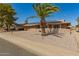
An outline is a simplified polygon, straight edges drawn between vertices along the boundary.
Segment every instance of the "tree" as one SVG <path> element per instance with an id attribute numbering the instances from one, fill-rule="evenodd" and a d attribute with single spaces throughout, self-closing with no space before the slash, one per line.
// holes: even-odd
<path id="1" fill-rule="evenodd" d="M 40 26 L 42 30 L 42 35 L 44 36 L 46 32 L 45 31 L 46 23 L 45 19 L 46 17 L 51 15 L 53 12 L 56 12 L 60 9 L 52 4 L 46 3 L 35 3 L 37 4 L 33 4 L 33 8 L 35 11 L 37 15 L 40 19 L 40 25 L 42 26 Z"/>
<path id="2" fill-rule="evenodd" d="M 14 9 L 12 8 L 11 4 L 6 4 L 0 3 L 0 23 L 1 29 L 2 27 L 7 28 L 8 32 L 10 29 L 10 28 L 14 23 L 15 20 L 16 22 L 16 16 L 15 18 L 16 13 Z"/>
<path id="3" fill-rule="evenodd" d="M 39 18 L 36 16 L 29 16 L 31 17 L 27 17 L 25 21 L 25 24 L 28 24 L 28 20 L 31 18 Z"/>

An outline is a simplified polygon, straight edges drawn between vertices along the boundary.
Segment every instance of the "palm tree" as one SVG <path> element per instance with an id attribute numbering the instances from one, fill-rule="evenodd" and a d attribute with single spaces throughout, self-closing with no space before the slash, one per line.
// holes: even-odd
<path id="1" fill-rule="evenodd" d="M 11 4 L 6 4 L 0 3 L 0 26 L 2 27 L 6 27 L 9 32 L 10 28 L 14 23 L 14 21 L 16 21 L 15 15 L 16 13 L 14 9 L 12 8 Z"/>
<path id="2" fill-rule="evenodd" d="M 46 23 L 45 19 L 46 17 L 51 15 L 53 12 L 57 12 L 59 9 L 59 8 L 51 4 L 47 3 L 35 3 L 37 4 L 33 4 L 33 8 L 35 11 L 37 15 L 40 19 L 40 25 L 42 26 L 40 26 L 42 30 L 42 35 L 44 36 L 46 32 L 45 31 Z"/>
<path id="3" fill-rule="evenodd" d="M 31 17 L 27 17 L 25 21 L 25 24 L 28 24 L 28 20 L 31 18 L 37 18 L 37 16 L 29 16 Z"/>

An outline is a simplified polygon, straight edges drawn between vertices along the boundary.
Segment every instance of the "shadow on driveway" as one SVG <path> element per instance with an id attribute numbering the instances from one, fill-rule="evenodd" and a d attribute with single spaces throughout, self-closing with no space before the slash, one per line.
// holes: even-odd
<path id="1" fill-rule="evenodd" d="M 37 56 L 35 54 L 31 53 L 31 52 L 24 49 L 13 44 L 1 38 L 0 39 L 0 56 Z"/>

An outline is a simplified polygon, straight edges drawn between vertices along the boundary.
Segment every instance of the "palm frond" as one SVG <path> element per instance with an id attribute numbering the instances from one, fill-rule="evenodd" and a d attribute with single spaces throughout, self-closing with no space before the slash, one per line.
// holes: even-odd
<path id="1" fill-rule="evenodd" d="M 29 19 L 38 18 L 38 16 L 30 16 L 26 18 L 25 23 L 29 23 L 28 22 Z"/>
<path id="2" fill-rule="evenodd" d="M 50 14 L 55 12 L 59 11 L 59 8 L 51 4 L 47 3 L 41 3 L 39 4 L 33 4 L 33 7 L 39 17 L 45 17 Z"/>

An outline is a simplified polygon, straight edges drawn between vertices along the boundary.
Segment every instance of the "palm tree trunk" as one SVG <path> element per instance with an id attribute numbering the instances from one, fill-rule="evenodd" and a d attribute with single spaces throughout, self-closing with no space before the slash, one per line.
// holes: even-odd
<path id="1" fill-rule="evenodd" d="M 40 19 L 42 20 L 40 21 L 41 25 L 42 36 L 45 36 L 46 34 L 45 30 L 46 24 L 45 18 L 44 17 Z"/>

